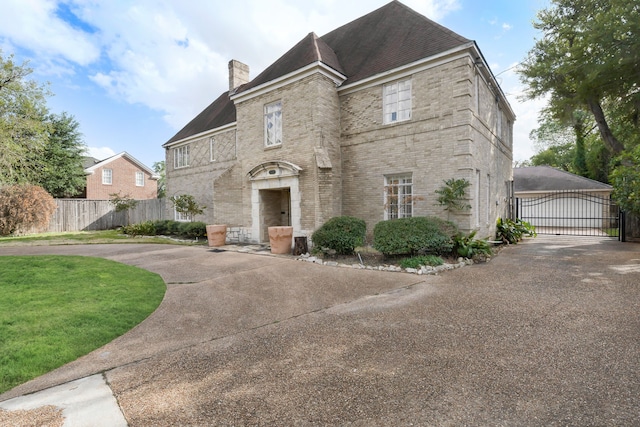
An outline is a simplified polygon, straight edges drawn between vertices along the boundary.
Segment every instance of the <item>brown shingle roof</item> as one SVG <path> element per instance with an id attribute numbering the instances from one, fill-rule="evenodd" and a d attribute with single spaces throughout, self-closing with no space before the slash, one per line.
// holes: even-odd
<path id="1" fill-rule="evenodd" d="M 315 62 L 322 62 L 339 72 L 345 74 L 336 55 L 331 48 L 322 39 L 318 38 L 314 32 L 310 33 L 292 48 L 250 82 L 235 92 L 239 93 L 274 80 L 291 73 Z"/>
<path id="2" fill-rule="evenodd" d="M 538 166 L 534 167 L 513 168 L 514 192 L 543 191 L 578 190 L 612 190 L 612 186 L 593 180 L 548 166 Z"/>
<path id="3" fill-rule="evenodd" d="M 338 28 L 319 38 L 316 34 L 310 33 L 292 48 L 250 82 L 237 89 L 236 94 L 277 79 L 311 64 L 319 61 L 339 72 L 347 77 L 346 83 L 352 83 L 449 50 L 466 44 L 470 41 L 418 13 L 399 2 L 394 0 L 381 8 Z M 236 121 L 235 105 L 229 100 L 228 91 L 215 101 L 174 136 L 166 144 Z"/>
<path id="4" fill-rule="evenodd" d="M 175 135 L 169 140 L 164 145 L 198 134 L 236 121 L 236 111 L 234 103 L 230 100 L 228 91 L 221 95 L 192 120 Z"/>
<path id="5" fill-rule="evenodd" d="M 348 78 L 347 83 L 351 83 L 446 51 L 470 42 L 471 41 L 453 32 L 418 13 L 397 1 L 392 2 L 321 37 L 335 52 Z"/>

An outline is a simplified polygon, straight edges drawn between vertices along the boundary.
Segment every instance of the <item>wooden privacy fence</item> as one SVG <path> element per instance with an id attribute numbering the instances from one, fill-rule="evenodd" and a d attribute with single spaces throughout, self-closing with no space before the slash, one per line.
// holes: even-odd
<path id="1" fill-rule="evenodd" d="M 108 200 L 66 199 L 56 199 L 57 208 L 50 222 L 48 232 L 55 232 L 101 230 L 112 229 L 125 225 L 138 223 L 150 220 L 157 220 L 164 219 L 165 213 L 165 199 L 158 199 L 140 200 L 135 208 L 121 212 L 116 212 L 112 203 Z"/>

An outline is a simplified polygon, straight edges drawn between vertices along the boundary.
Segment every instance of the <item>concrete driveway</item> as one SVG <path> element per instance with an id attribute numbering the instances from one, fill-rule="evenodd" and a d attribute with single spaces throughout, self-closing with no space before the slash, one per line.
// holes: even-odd
<path id="1" fill-rule="evenodd" d="M 489 263 L 466 267 L 435 276 L 365 271 L 315 265 L 280 257 L 209 251 L 205 248 L 152 245 L 115 245 L 0 248 L 0 255 L 50 253 L 96 255 L 161 273 L 169 289 L 159 309 L 135 329 L 97 351 L 0 396 L 0 402 L 57 385 L 102 374 L 130 426 L 217 425 L 350 425 L 354 426 L 449 425 L 640 425 L 640 245 L 593 238 L 540 237 L 505 249 Z"/>

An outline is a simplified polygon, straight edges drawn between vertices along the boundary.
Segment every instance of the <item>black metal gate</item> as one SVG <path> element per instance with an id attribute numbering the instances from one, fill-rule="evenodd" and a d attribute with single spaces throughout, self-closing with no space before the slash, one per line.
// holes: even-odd
<path id="1" fill-rule="evenodd" d="M 535 226 L 537 234 L 573 235 L 584 236 L 618 237 L 619 240 L 624 240 L 624 215 L 610 197 L 587 191 L 570 190 L 550 192 L 538 197 L 522 198 L 516 196 L 514 205 L 516 217 Z"/>

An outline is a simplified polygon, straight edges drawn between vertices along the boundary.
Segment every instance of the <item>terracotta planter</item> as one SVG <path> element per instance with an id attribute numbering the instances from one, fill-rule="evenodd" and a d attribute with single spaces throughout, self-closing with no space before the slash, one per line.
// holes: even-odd
<path id="1" fill-rule="evenodd" d="M 226 237 L 227 225 L 207 225 L 206 228 L 208 243 L 209 247 L 215 247 L 224 246 L 226 242 Z"/>
<path id="2" fill-rule="evenodd" d="M 268 227 L 268 231 L 271 249 L 271 253 L 276 254 L 290 254 L 292 249 L 293 227 L 289 226 L 275 226 L 271 227 Z"/>

